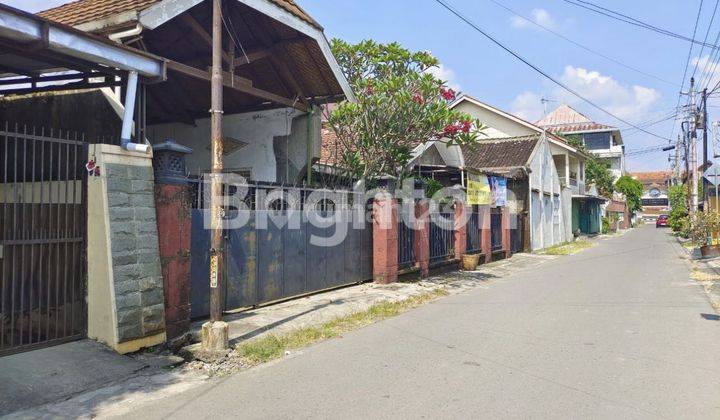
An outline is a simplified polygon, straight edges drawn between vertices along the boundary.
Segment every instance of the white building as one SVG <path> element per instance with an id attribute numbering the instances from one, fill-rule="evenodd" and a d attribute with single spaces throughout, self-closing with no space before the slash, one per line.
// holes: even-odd
<path id="1" fill-rule="evenodd" d="M 591 152 L 610 163 L 610 170 L 616 180 L 625 173 L 625 156 L 623 140 L 619 128 L 605 125 L 594 122 L 584 115 L 564 103 L 535 124 L 553 133 L 562 135 L 566 137 L 574 137 L 581 141 L 587 150 Z"/>

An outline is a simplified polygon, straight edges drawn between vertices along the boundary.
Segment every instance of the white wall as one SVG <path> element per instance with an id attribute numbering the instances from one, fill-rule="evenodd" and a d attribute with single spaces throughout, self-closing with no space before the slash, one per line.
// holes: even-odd
<path id="1" fill-rule="evenodd" d="M 223 135 L 247 143 L 244 147 L 224 156 L 224 165 L 227 170 L 250 170 L 252 179 L 257 181 L 276 182 L 280 180 L 277 173 L 277 162 L 274 143 L 276 137 L 289 136 L 286 142 L 279 138 L 279 144 L 282 148 L 281 156 L 285 156 L 284 143 L 288 146 L 287 157 L 296 168 L 302 169 L 306 163 L 307 119 L 304 113 L 288 108 L 223 116 Z M 152 144 L 162 142 L 168 138 L 193 149 L 193 153 L 187 157 L 187 168 L 191 174 L 200 174 L 210 170 L 210 118 L 196 120 L 196 126 L 177 123 L 148 126 L 147 135 Z M 320 124 L 318 115 L 316 119 L 314 138 L 314 155 L 319 157 L 319 136 Z"/>
<path id="2" fill-rule="evenodd" d="M 551 145 L 546 139 L 542 138 L 530 163 L 530 185 L 533 191 L 530 219 L 532 224 L 531 233 L 531 250 L 536 250 L 549 247 L 568 240 L 567 232 L 572 229 L 567 227 L 567 221 L 571 220 L 567 214 L 571 211 L 571 206 L 567 206 L 566 200 L 561 199 L 561 192 L 560 179 L 553 159 Z"/>
<path id="3" fill-rule="evenodd" d="M 486 138 L 491 138 L 512 137 L 536 134 L 538 131 L 529 128 L 501 115 L 471 103 L 468 101 L 463 101 L 454 108 L 459 111 L 464 112 L 477 119 L 488 127 L 484 132 Z"/>

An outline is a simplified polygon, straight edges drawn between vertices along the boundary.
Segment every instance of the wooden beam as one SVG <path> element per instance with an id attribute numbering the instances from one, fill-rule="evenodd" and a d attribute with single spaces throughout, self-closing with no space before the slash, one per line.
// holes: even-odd
<path id="1" fill-rule="evenodd" d="M 247 58 L 241 54 L 236 57 L 234 62 L 236 67 L 243 66 L 258 60 L 269 57 L 275 53 L 274 49 L 280 47 L 299 43 L 303 43 L 310 38 L 298 37 L 300 38 L 293 38 L 279 41 L 265 47 L 246 51 Z"/>
<path id="2" fill-rule="evenodd" d="M 232 75 L 227 72 L 223 72 L 223 85 L 227 88 L 281 105 L 294 108 L 307 113 L 310 109 L 305 105 L 293 99 L 288 98 L 257 88 L 253 87 L 252 82 L 248 79 Z M 207 70 L 203 70 L 174 61 L 168 59 L 167 66 L 168 70 L 175 71 L 184 75 L 205 81 L 210 82 L 211 79 L 210 74 Z"/>
<path id="3" fill-rule="evenodd" d="M 188 13 L 181 14 L 181 20 L 210 47 L 212 47 L 212 38 L 205 29 L 192 15 Z M 232 65 L 233 61 L 231 57 L 224 51 L 222 53 L 223 62 L 224 61 L 228 67 Z"/>

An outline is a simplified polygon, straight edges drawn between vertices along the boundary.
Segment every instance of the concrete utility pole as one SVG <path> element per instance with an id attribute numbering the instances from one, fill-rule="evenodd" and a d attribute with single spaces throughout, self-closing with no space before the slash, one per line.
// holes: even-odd
<path id="1" fill-rule="evenodd" d="M 210 281 L 210 321 L 202 325 L 202 344 L 203 350 L 211 355 L 225 353 L 229 347 L 228 338 L 228 325 L 222 321 L 221 287 L 223 280 L 222 275 L 224 242 L 222 225 L 223 213 L 222 203 L 220 199 L 222 195 L 223 149 L 222 117 L 223 113 L 222 46 L 222 0 L 213 0 L 212 39 L 211 101 L 211 128 L 210 132 L 211 142 L 211 188 L 210 207 L 211 218 Z"/>
<path id="2" fill-rule="evenodd" d="M 694 85 L 694 78 L 691 78 L 690 83 L 690 89 L 691 109 L 689 128 L 690 140 L 690 160 L 691 182 L 690 186 L 691 204 L 689 211 L 691 215 L 695 214 L 699 204 L 698 199 L 697 149 L 697 134 L 696 115 L 697 111 L 696 107 Z"/>
<path id="3" fill-rule="evenodd" d="M 703 140 L 703 173 L 706 168 L 708 163 L 708 138 L 707 115 L 707 89 L 705 88 L 702 93 L 702 118 Z M 703 187 L 703 202 L 707 205 L 708 191 L 708 186 L 706 182 L 704 176 L 701 180 Z"/>

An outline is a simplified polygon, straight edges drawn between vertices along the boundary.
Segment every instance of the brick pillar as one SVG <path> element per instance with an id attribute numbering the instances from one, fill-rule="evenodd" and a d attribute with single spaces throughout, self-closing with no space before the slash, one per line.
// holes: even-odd
<path id="1" fill-rule="evenodd" d="M 507 207 L 502 207 L 502 244 L 506 259 L 511 256 L 511 239 L 510 212 L 509 207 L 505 206 Z"/>
<path id="2" fill-rule="evenodd" d="M 467 229 L 466 216 L 468 212 L 467 206 L 462 202 L 456 202 L 455 206 L 454 229 L 454 242 L 455 258 L 461 260 L 467 249 Z"/>
<path id="3" fill-rule="evenodd" d="M 430 253 L 429 232 L 430 227 L 429 210 L 429 202 L 425 200 L 421 200 L 415 204 L 416 228 L 414 232 L 414 243 L 413 243 L 416 265 L 420 270 L 421 277 L 424 278 L 429 275 L 429 257 Z"/>
<path id="4" fill-rule="evenodd" d="M 375 283 L 386 284 L 397 281 L 398 273 L 398 204 L 396 199 L 387 196 L 373 201 L 373 275 Z"/>
<path id="5" fill-rule="evenodd" d="M 189 331 L 190 325 L 190 261 L 191 227 L 190 187 L 186 185 L 156 184 L 155 189 L 155 197 L 158 225 L 160 260 L 164 283 L 166 327 L 167 339 L 175 338 Z"/>
<path id="6" fill-rule="evenodd" d="M 488 206 L 480 206 L 481 244 L 482 255 L 484 254 L 486 263 L 492 261 L 491 227 L 491 208 Z"/>

